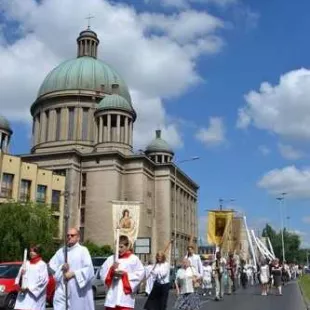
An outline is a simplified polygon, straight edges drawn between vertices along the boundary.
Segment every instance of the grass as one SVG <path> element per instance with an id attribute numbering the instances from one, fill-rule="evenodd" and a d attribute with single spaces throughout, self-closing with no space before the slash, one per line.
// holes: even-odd
<path id="1" fill-rule="evenodd" d="M 307 301 L 308 302 L 310 302 L 310 276 L 309 274 L 305 274 L 299 279 L 299 283 L 302 290 L 303 294 Z"/>

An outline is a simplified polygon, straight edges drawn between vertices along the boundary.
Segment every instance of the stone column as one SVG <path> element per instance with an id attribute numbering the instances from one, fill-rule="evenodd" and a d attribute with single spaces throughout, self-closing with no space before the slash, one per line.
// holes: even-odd
<path id="1" fill-rule="evenodd" d="M 41 143 L 46 141 L 45 132 L 46 134 L 46 114 L 45 112 L 41 112 L 40 115 L 41 122 L 40 137 L 40 141 Z"/>
<path id="2" fill-rule="evenodd" d="M 68 138 L 68 131 L 69 117 L 69 113 L 68 108 L 61 108 L 61 121 L 62 127 L 61 125 L 60 139 L 63 140 L 67 140 Z"/>
<path id="3" fill-rule="evenodd" d="M 129 145 L 133 146 L 132 145 L 132 120 L 129 120 Z"/>
<path id="4" fill-rule="evenodd" d="M 56 136 L 56 110 L 54 109 L 52 110 L 50 110 L 50 116 L 49 114 L 50 120 L 49 124 L 50 126 L 49 134 L 50 136 L 50 140 L 53 141 L 55 140 Z"/>
<path id="5" fill-rule="evenodd" d="M 8 153 L 8 135 L 4 135 L 3 149 L 5 153 Z"/>
<path id="6" fill-rule="evenodd" d="M 125 120 L 125 126 L 124 124 L 125 130 L 125 143 L 128 144 L 129 144 L 128 137 L 128 133 L 129 129 L 128 126 L 129 128 L 128 122 L 128 118 L 126 115 Z"/>
<path id="7" fill-rule="evenodd" d="M 35 123 L 36 122 L 35 139 L 35 144 L 41 143 L 40 142 L 40 114 L 38 113 L 35 118 L 36 119 Z"/>
<path id="8" fill-rule="evenodd" d="M 105 117 L 101 115 L 99 118 L 99 141 L 97 142 L 102 143 L 104 141 L 103 138 L 103 117 Z"/>
<path id="9" fill-rule="evenodd" d="M 110 142 L 111 142 L 111 114 L 108 114 L 107 117 L 107 141 Z"/>
<path id="10" fill-rule="evenodd" d="M 121 142 L 120 129 L 121 129 L 120 126 L 121 115 L 117 115 L 117 137 L 116 141 L 119 142 Z"/>

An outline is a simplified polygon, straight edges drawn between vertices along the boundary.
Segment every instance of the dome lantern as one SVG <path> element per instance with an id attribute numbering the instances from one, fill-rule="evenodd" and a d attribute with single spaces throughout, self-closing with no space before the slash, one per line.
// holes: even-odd
<path id="1" fill-rule="evenodd" d="M 90 29 L 90 27 L 86 28 L 88 29 L 82 31 L 77 39 L 77 57 L 89 56 L 95 58 L 97 58 L 98 46 L 100 41 L 99 40 L 96 33 Z"/>
<path id="2" fill-rule="evenodd" d="M 11 136 L 13 132 L 7 119 L 0 115 L 0 150 L 6 153 L 8 153 Z"/>
<path id="3" fill-rule="evenodd" d="M 146 148 L 145 153 L 148 157 L 154 161 L 154 162 L 163 164 L 171 162 L 173 158 L 174 153 L 172 149 L 168 143 L 161 137 L 161 130 L 156 130 L 155 133 L 156 134 L 155 138 Z"/>

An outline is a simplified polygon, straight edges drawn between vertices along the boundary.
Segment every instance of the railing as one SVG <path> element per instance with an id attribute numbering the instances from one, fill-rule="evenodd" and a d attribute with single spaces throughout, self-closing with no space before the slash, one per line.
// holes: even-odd
<path id="1" fill-rule="evenodd" d="M 12 198 L 12 189 L 10 188 L 5 188 L 3 187 L 1 188 L 0 197 L 5 198 L 10 198 L 8 199 Z"/>
<path id="2" fill-rule="evenodd" d="M 28 202 L 30 199 L 30 195 L 27 193 L 20 193 L 20 199 L 19 197 L 20 201 L 24 202 Z"/>
<path id="3" fill-rule="evenodd" d="M 60 203 L 52 203 L 51 206 L 51 210 L 54 212 L 59 212 L 60 210 Z"/>

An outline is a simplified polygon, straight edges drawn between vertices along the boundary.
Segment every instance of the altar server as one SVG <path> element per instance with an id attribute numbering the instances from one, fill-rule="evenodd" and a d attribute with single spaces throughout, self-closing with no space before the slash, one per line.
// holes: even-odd
<path id="1" fill-rule="evenodd" d="M 119 238 L 119 254 L 117 258 L 113 255 L 109 257 L 104 263 L 101 268 L 100 275 L 105 284 L 108 289 L 106 296 L 105 303 L 106 310 L 129 310 L 134 309 L 135 301 L 135 294 L 141 282 L 145 276 L 145 269 L 139 258 L 130 251 L 130 242 L 128 236 L 121 235 Z"/>
<path id="2" fill-rule="evenodd" d="M 22 266 L 15 281 L 15 284 L 20 285 L 20 291 L 19 291 L 14 309 L 23 310 L 28 310 L 32 309 L 39 310 L 43 310 L 47 308 L 45 307 L 46 301 L 46 289 L 48 282 L 48 272 L 46 263 L 42 260 L 41 255 L 41 250 L 39 246 L 32 246 L 29 251 L 30 260 L 25 262 L 27 263 Z"/>

